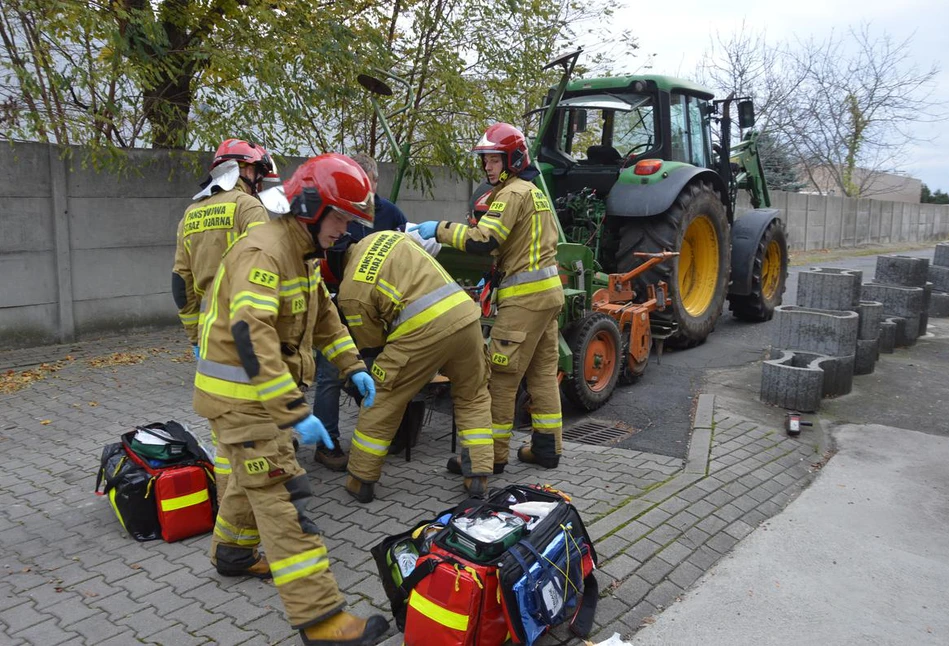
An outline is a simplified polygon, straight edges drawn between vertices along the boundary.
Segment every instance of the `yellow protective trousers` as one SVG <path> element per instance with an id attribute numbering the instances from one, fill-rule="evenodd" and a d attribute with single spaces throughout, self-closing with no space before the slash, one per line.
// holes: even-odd
<path id="1" fill-rule="evenodd" d="M 488 371 L 483 352 L 484 343 L 480 322 L 476 320 L 432 343 L 421 338 L 407 343 L 400 339 L 386 345 L 370 370 L 377 383 L 376 401 L 371 408 L 361 408 L 353 437 L 348 466 L 349 473 L 361 482 L 373 483 L 379 480 L 385 458 L 409 402 L 439 371 L 450 380 L 455 419 L 462 451 L 462 463 L 465 477 L 492 475 L 493 443 L 491 429 L 491 404 L 487 386 Z"/>
<path id="2" fill-rule="evenodd" d="M 562 453 L 562 414 L 558 379 L 559 345 L 558 318 L 561 307 L 536 311 L 520 307 L 510 302 L 503 302 L 498 310 L 487 351 L 491 365 L 490 390 L 495 463 L 507 463 L 512 432 L 518 387 L 525 376 L 531 401 L 531 417 L 532 425 L 531 448 L 534 456 L 553 457 Z"/>
<path id="3" fill-rule="evenodd" d="M 217 496 L 217 504 L 219 509 L 231 472 L 231 467 L 228 458 L 224 456 L 218 443 L 217 435 L 212 425 L 211 433 L 212 441 L 215 450 L 215 454 L 213 470 L 214 474 Z"/>
<path id="4" fill-rule="evenodd" d="M 307 515 L 306 507 L 311 497 L 309 478 L 297 462 L 292 443 L 292 430 L 271 425 L 270 439 L 227 443 L 227 429 L 218 428 L 219 446 L 232 465 L 232 471 L 217 517 L 211 544 L 211 560 L 235 570 L 245 569 L 257 561 L 256 546 L 262 544 L 266 552 L 273 578 L 291 625 L 297 629 L 304 628 L 339 612 L 346 603 L 329 568 L 329 558 L 318 527 Z M 258 426 L 261 417 L 247 416 Z"/>

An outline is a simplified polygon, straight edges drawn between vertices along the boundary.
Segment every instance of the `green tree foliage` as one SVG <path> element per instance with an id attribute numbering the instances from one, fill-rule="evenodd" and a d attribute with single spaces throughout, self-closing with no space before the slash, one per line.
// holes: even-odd
<path id="1" fill-rule="evenodd" d="M 211 149 L 229 136 L 252 138 L 284 154 L 366 150 L 384 160 L 392 156 L 365 92 L 355 81 L 358 73 L 375 69 L 401 77 L 408 85 L 393 84 L 396 94 L 384 103 L 387 110 L 410 107 L 391 119 L 396 139 L 412 144 L 415 173 L 432 165 L 446 165 L 460 172 L 470 170 L 471 160 L 463 154 L 486 124 L 499 119 L 523 124 L 522 114 L 540 104 L 555 72 L 541 72 L 545 62 L 566 45 L 580 40 L 604 42 L 613 4 L 605 0 L 581 3 L 570 0 L 529 0 L 493 3 L 470 0 L 369 0 L 312 2 L 292 0 L 5 0 L 0 5 L 0 134 L 6 138 L 84 145 L 109 151 L 135 147 Z M 629 33 L 610 39 L 614 48 L 599 48 L 588 65 L 600 69 L 637 46 Z"/>
<path id="2" fill-rule="evenodd" d="M 758 139 L 758 145 L 767 184 L 770 189 L 791 192 L 799 192 L 806 184 L 801 179 L 797 168 L 793 161 L 790 148 L 773 135 L 766 131 L 761 134 Z"/>
<path id="3" fill-rule="evenodd" d="M 938 189 L 932 192 L 924 182 L 921 187 L 920 203 L 946 204 L 949 204 L 949 194 Z"/>

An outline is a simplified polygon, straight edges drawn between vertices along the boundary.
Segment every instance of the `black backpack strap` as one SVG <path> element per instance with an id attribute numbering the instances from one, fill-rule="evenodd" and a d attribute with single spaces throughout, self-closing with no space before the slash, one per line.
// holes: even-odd
<path id="1" fill-rule="evenodd" d="M 597 580 L 592 571 L 584 580 L 584 591 L 579 605 L 576 612 L 569 625 L 570 631 L 575 635 L 581 638 L 586 638 L 592 630 L 599 593 Z"/>
<path id="2" fill-rule="evenodd" d="M 427 558 L 422 563 L 417 565 L 413 571 L 408 576 L 404 578 L 400 586 L 405 595 L 407 599 L 411 591 L 419 582 L 430 574 L 436 569 L 438 565 L 444 562 L 449 562 L 445 559 L 439 558 Z"/>

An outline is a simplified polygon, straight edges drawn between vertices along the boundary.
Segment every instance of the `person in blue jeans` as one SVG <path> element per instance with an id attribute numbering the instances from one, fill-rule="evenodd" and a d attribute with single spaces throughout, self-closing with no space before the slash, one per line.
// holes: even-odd
<path id="1" fill-rule="evenodd" d="M 313 411 L 314 415 L 322 421 L 333 442 L 334 448 L 329 450 L 322 444 L 317 447 L 314 454 L 315 461 L 322 464 L 331 470 L 341 472 L 346 470 L 348 458 L 339 441 L 339 410 L 342 386 L 338 369 L 320 353 L 317 353 L 317 378 Z M 405 215 L 395 204 L 377 194 L 378 170 L 376 161 L 370 155 L 359 153 L 351 156 L 365 171 L 368 176 L 374 193 L 375 216 L 373 229 L 354 222 L 349 223 L 348 233 L 353 241 L 358 241 L 374 231 L 392 230 L 405 231 L 407 220 Z M 334 291 L 339 278 L 331 276 L 324 268 L 323 275 L 330 290 Z"/>

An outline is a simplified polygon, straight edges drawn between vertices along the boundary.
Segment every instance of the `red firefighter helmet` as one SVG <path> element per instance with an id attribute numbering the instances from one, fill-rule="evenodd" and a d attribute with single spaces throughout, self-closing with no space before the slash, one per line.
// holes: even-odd
<path id="1" fill-rule="evenodd" d="M 530 159 L 525 136 L 519 129 L 512 125 L 505 123 L 496 123 L 488 128 L 472 150 L 473 153 L 481 155 L 489 153 L 501 154 L 505 161 L 505 168 L 510 172 L 516 175 L 525 170 L 530 163 Z"/>
<path id="2" fill-rule="evenodd" d="M 353 159 L 337 153 L 327 153 L 309 159 L 302 164 L 284 185 L 286 196 L 291 205 L 291 211 L 302 223 L 315 224 L 322 218 L 328 208 L 333 208 L 371 228 L 374 220 L 374 194 L 367 174 Z"/>
<path id="3" fill-rule="evenodd" d="M 210 167 L 211 169 L 228 160 L 233 160 L 243 163 L 260 166 L 263 174 L 266 175 L 275 172 L 274 164 L 267 150 L 262 146 L 243 140 L 231 138 L 224 141 L 219 146 Z"/>

